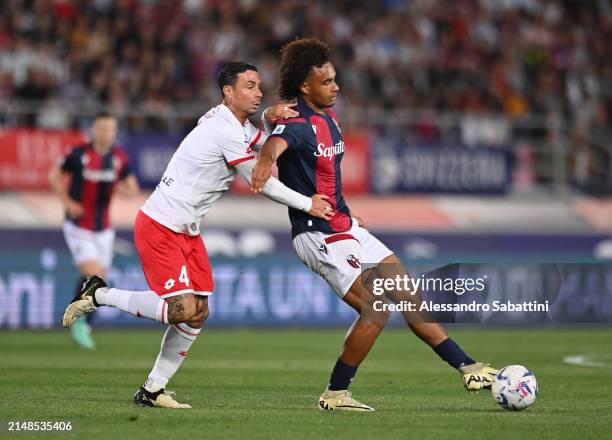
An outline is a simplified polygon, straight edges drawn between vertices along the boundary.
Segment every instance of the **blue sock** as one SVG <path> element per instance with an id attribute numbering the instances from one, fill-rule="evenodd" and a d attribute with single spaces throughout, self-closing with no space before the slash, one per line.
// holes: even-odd
<path id="1" fill-rule="evenodd" d="M 433 349 L 440 357 L 450 365 L 455 368 L 459 368 L 463 366 L 475 363 L 475 361 L 466 354 L 451 338 L 448 338 Z"/>
<path id="2" fill-rule="evenodd" d="M 328 389 L 333 391 L 338 390 L 347 390 L 352 380 L 356 373 L 358 367 L 349 365 L 345 363 L 338 359 L 333 369 L 329 384 Z"/>

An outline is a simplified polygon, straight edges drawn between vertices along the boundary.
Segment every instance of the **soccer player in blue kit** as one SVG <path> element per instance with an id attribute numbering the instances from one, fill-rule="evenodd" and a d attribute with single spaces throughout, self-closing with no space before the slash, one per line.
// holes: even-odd
<path id="1" fill-rule="evenodd" d="M 390 312 L 377 310 L 373 305 L 378 298 L 374 295 L 369 282 L 373 277 L 391 279 L 407 274 L 399 259 L 387 247 L 364 228 L 361 220 L 350 211 L 342 195 L 340 164 L 345 151 L 345 146 L 336 116 L 332 110 L 339 90 L 334 67 L 330 60 L 330 51 L 327 44 L 314 38 L 294 40 L 283 48 L 280 72 L 280 98 L 289 101 L 297 100 L 299 116 L 280 121 L 262 148 L 252 174 L 251 187 L 254 192 L 261 192 L 270 175 L 273 162 L 277 163 L 280 181 L 290 188 L 306 196 L 325 193 L 331 206 L 331 219 L 323 220 L 294 209 L 289 209 L 294 249 L 303 263 L 326 280 L 341 299 L 357 311 L 359 315 L 347 334 L 342 351 L 333 369 L 328 386 L 319 399 L 319 409 L 328 410 L 373 411 L 371 407 L 354 399 L 348 389 L 358 367 L 365 358 L 387 322 Z M 495 378 L 496 370 L 471 358 L 450 338 L 440 324 L 404 313 L 404 318 L 410 329 L 445 361 L 460 372 L 466 389 L 473 392 L 490 387 Z M 408 293 L 397 290 L 388 292 L 388 297 L 396 302 L 405 297 L 414 300 Z"/>

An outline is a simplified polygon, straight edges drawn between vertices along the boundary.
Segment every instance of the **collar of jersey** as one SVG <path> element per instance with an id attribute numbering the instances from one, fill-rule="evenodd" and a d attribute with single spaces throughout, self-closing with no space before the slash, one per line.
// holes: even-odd
<path id="1" fill-rule="evenodd" d="M 309 116 L 317 115 L 317 113 L 310 107 L 306 103 L 301 97 L 298 97 L 297 104 L 297 110 L 300 114 L 302 116 L 306 118 L 311 117 Z"/>
<path id="2" fill-rule="evenodd" d="M 229 121 L 229 122 L 234 123 L 241 127 L 246 127 L 250 122 L 248 118 L 246 120 L 244 125 L 240 123 L 240 122 L 227 106 L 223 103 L 221 103 L 219 107 L 220 107 L 220 112 L 223 116 L 223 117 Z"/>

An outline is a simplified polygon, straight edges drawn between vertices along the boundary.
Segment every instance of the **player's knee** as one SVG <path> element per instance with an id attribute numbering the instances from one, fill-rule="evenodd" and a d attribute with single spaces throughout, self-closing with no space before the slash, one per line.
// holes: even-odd
<path id="1" fill-rule="evenodd" d="M 390 317 L 391 312 L 386 309 L 379 311 L 375 311 L 368 314 L 365 318 L 367 318 L 367 321 L 380 328 L 381 329 L 385 327 Z M 362 313 L 362 318 L 364 316 Z"/>
<path id="2" fill-rule="evenodd" d="M 390 317 L 391 313 L 387 307 L 382 307 L 386 304 L 386 300 L 381 300 L 377 297 L 370 295 L 366 295 L 364 299 L 363 304 L 360 311 L 360 315 L 364 318 L 382 327 L 385 326 Z"/>
<path id="3" fill-rule="evenodd" d="M 362 325 L 366 327 L 368 333 L 374 333 L 378 334 L 383 330 L 386 325 L 388 318 L 383 314 L 373 316 L 367 316 L 361 315 L 360 318 Z"/>
<path id="4" fill-rule="evenodd" d="M 208 299 L 209 298 L 200 296 L 199 298 L 198 296 L 198 313 L 197 320 L 203 323 L 205 322 L 209 315 L 208 300 Z"/>
<path id="5" fill-rule="evenodd" d="M 196 310 L 197 308 L 196 314 L 193 320 L 188 323 L 193 328 L 201 328 L 209 315 L 209 311 L 207 298 L 199 296 L 196 299 Z"/>
<path id="6" fill-rule="evenodd" d="M 209 310 L 208 305 L 206 305 L 202 313 L 202 315 L 201 322 L 203 323 L 208 319 L 209 315 Z"/>
<path id="7" fill-rule="evenodd" d="M 380 328 L 380 329 L 384 328 L 388 321 L 390 317 L 391 313 L 388 308 L 384 307 L 380 307 L 373 301 L 363 301 L 360 305 L 358 312 L 362 321 L 371 324 Z"/>
<path id="8" fill-rule="evenodd" d="M 166 300 L 168 304 L 168 322 L 172 324 L 197 322 L 199 313 L 197 300 L 193 292 L 184 294 L 169 298 Z"/>

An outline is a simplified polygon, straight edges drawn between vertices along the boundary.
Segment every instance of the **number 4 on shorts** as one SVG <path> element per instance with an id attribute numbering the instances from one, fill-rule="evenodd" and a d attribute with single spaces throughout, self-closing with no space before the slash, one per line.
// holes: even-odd
<path id="1" fill-rule="evenodd" d="M 180 272 L 179 278 L 179 282 L 180 282 L 184 283 L 186 287 L 189 287 L 189 279 L 187 274 L 187 270 L 185 265 L 183 265 Z"/>

